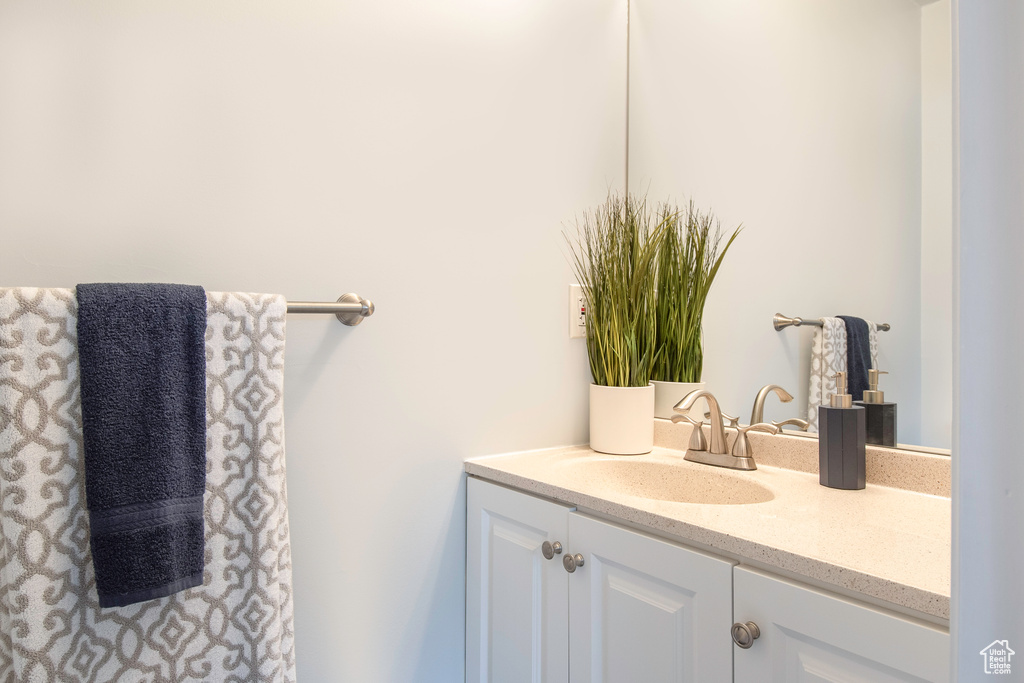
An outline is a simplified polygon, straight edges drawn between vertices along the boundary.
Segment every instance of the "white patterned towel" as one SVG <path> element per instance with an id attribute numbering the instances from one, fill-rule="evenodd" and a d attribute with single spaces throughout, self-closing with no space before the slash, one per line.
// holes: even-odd
<path id="1" fill-rule="evenodd" d="M 836 383 L 833 375 L 837 372 L 845 372 L 847 365 L 847 341 L 844 321 L 836 317 L 824 317 L 819 319 L 823 326 L 816 327 L 813 335 L 810 362 L 810 377 L 807 418 L 809 424 L 807 432 L 817 432 L 818 406 L 828 404 L 828 397 L 836 391 Z"/>
<path id="2" fill-rule="evenodd" d="M 829 397 L 836 392 L 836 382 L 833 376 L 836 372 L 847 372 L 847 335 L 844 321 L 837 317 L 824 317 L 819 319 L 823 326 L 816 327 L 813 335 L 810 362 L 810 378 L 807 417 L 809 425 L 807 432 L 817 432 L 818 406 L 829 404 Z M 866 320 L 869 330 L 869 343 L 872 368 L 877 368 L 878 340 L 877 324 Z"/>
<path id="3" fill-rule="evenodd" d="M 205 568 L 203 585 L 168 597 L 118 608 L 99 608 L 89 548 L 88 518 L 85 502 L 74 289 L 0 288 L 0 681 L 295 681 L 290 549 L 285 480 L 282 387 L 286 303 L 280 296 L 208 292 L 207 353 L 207 480 L 205 498 Z"/>

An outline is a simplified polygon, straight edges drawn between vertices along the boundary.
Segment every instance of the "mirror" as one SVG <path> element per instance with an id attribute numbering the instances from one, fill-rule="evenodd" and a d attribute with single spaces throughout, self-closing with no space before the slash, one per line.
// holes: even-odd
<path id="1" fill-rule="evenodd" d="M 726 410 L 747 422 L 757 390 L 765 384 L 782 384 L 796 399 L 785 406 L 771 396 L 764 407 L 767 421 L 806 416 L 812 327 L 773 329 L 774 313 L 807 319 L 844 314 L 892 325 L 879 335 L 878 369 L 889 371 L 880 386 L 887 400 L 898 403 L 898 442 L 934 448 L 949 448 L 952 406 L 952 70 L 949 0 L 926 2 L 910 0 L 630 0 L 628 104 L 628 185 L 630 192 L 646 192 L 650 201 L 693 201 L 719 216 L 724 231 L 741 223 L 746 227 L 726 257 L 705 309 L 705 382 Z"/>

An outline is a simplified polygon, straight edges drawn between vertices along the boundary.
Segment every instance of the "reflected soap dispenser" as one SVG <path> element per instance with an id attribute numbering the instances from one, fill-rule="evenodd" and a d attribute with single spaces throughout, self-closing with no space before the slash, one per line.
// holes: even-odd
<path id="1" fill-rule="evenodd" d="M 895 447 L 897 440 L 897 408 L 896 403 L 884 401 L 884 392 L 878 389 L 879 375 L 889 373 L 871 368 L 868 372 L 868 379 L 869 389 L 863 392 L 863 399 L 853 403 L 865 408 L 866 422 L 866 444 Z"/>
<path id="2" fill-rule="evenodd" d="M 831 396 L 829 406 L 818 406 L 819 445 L 819 481 L 821 485 L 838 489 L 857 490 L 865 488 L 866 452 L 866 411 L 862 406 L 853 406 L 852 397 L 847 391 L 847 376 L 845 372 L 839 372 L 834 375 L 837 385 L 837 392 Z"/>

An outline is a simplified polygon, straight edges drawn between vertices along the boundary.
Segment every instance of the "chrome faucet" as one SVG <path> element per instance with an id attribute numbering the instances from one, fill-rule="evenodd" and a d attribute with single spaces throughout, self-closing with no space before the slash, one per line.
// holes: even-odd
<path id="1" fill-rule="evenodd" d="M 779 385 L 772 384 L 764 386 L 760 389 L 755 399 L 751 416 L 750 424 L 754 425 L 759 423 L 763 423 L 763 412 L 765 400 L 770 392 L 774 391 L 782 403 L 787 403 L 793 401 L 793 396 L 787 391 Z M 771 424 L 777 428 L 787 425 L 792 425 L 796 426 L 805 432 L 809 425 L 808 421 L 797 418 L 791 418 L 780 422 L 774 421 Z"/>
<path id="2" fill-rule="evenodd" d="M 681 401 L 674 406 L 673 410 L 678 413 L 686 413 L 698 399 L 702 398 L 706 400 L 709 410 L 709 424 L 711 433 L 710 454 L 727 454 L 727 443 L 721 409 L 717 400 L 708 390 L 695 390 L 686 395 Z M 695 429 L 700 429 L 704 423 L 697 424 L 683 414 L 672 417 L 673 423 L 685 420 L 689 421 L 693 424 Z"/>
<path id="3" fill-rule="evenodd" d="M 768 424 L 758 423 L 742 428 L 738 426 L 738 420 L 723 413 L 716 398 L 705 390 L 697 390 L 689 394 L 673 408 L 679 414 L 673 415 L 672 421 L 676 423 L 686 421 L 693 425 L 693 432 L 684 459 L 694 462 L 741 470 L 757 470 L 746 434 L 749 431 L 766 431 L 774 434 L 778 432 L 778 427 Z M 703 421 L 694 420 L 686 414 L 699 398 L 705 398 L 709 411 L 705 416 L 709 421 L 711 437 L 710 448 L 703 434 Z M 727 420 L 737 429 L 737 436 L 733 444 L 732 453 L 728 453 L 728 444 L 724 425 Z"/>

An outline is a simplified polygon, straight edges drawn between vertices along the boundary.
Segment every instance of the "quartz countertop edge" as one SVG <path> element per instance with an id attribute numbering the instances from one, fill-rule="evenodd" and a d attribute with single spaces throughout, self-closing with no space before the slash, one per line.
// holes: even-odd
<path id="1" fill-rule="evenodd" d="M 831 586 L 945 620 L 949 619 L 949 498 L 871 485 L 865 491 L 837 491 L 819 486 L 816 475 L 767 466 L 750 473 L 727 472 L 731 475 L 765 483 L 775 494 L 773 501 L 757 504 L 723 505 L 668 502 L 595 489 L 584 480 L 566 474 L 578 461 L 590 459 L 647 459 L 692 468 L 709 467 L 683 461 L 681 451 L 658 447 L 648 456 L 602 456 L 583 445 L 475 458 L 464 462 L 467 474 L 578 507 L 659 534 L 743 560 Z"/>

